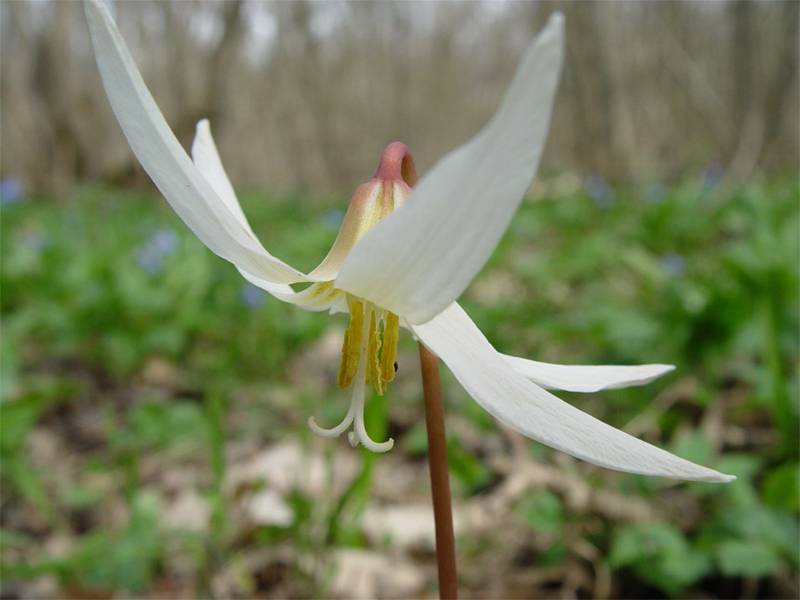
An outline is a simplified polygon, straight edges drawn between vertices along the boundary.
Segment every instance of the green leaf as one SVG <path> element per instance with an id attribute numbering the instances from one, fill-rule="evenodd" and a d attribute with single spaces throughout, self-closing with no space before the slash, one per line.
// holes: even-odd
<path id="1" fill-rule="evenodd" d="M 48 404 L 42 397 L 28 396 L 15 401 L 0 404 L 0 448 L 3 453 L 10 453 L 19 449 L 29 431 L 37 421 Z"/>
<path id="2" fill-rule="evenodd" d="M 614 537 L 608 559 L 609 564 L 612 568 L 633 567 L 640 577 L 670 595 L 680 595 L 683 590 L 709 573 L 712 568 L 712 562 L 706 555 L 692 548 L 687 540 L 680 531 L 665 523 L 650 523 L 639 525 L 632 525 L 620 528 Z"/>
<path id="3" fill-rule="evenodd" d="M 665 581 L 671 581 L 679 587 L 684 588 L 698 581 L 710 573 L 713 567 L 712 560 L 702 552 L 687 547 L 678 552 L 671 552 L 665 555 L 660 562 L 658 574 L 663 574 Z M 670 589 L 665 585 L 659 585 L 664 589 Z"/>
<path id="4" fill-rule="evenodd" d="M 614 536 L 608 558 L 609 567 L 616 568 L 630 565 L 668 553 L 683 551 L 688 544 L 680 531 L 665 523 L 647 523 L 649 524 L 622 526 Z"/>
<path id="5" fill-rule="evenodd" d="M 427 451 L 427 433 L 424 422 L 421 419 L 410 428 L 401 439 L 402 447 L 404 452 L 412 456 L 425 456 Z"/>
<path id="6" fill-rule="evenodd" d="M 721 513 L 720 517 L 724 527 L 729 536 L 739 537 L 749 542 L 764 543 L 778 551 L 782 552 L 796 563 L 799 551 L 800 541 L 798 522 L 796 517 L 780 509 L 775 509 L 758 504 L 753 506 L 733 508 L 728 509 Z"/>
<path id="7" fill-rule="evenodd" d="M 786 463 L 770 471 L 765 478 L 762 488 L 762 496 L 765 503 L 782 507 L 795 514 L 800 513 L 800 474 L 796 464 Z"/>
<path id="8" fill-rule="evenodd" d="M 484 487 L 491 481 L 492 473 L 482 460 L 464 449 L 456 437 L 450 436 L 447 440 L 447 447 L 449 467 L 454 479 L 454 483 L 463 487 L 467 493 L 473 493 Z"/>
<path id="9" fill-rule="evenodd" d="M 32 466 L 24 455 L 17 455 L 11 460 L 4 461 L 3 466 L 4 475 L 8 477 L 11 483 L 11 487 L 24 498 L 38 511 L 45 520 L 52 523 L 55 519 L 57 512 L 45 488 L 40 471 Z"/>
<path id="10" fill-rule="evenodd" d="M 710 460 L 713 454 L 713 447 L 707 436 L 702 431 L 694 431 L 687 435 L 680 436 L 673 448 L 673 452 L 679 456 L 686 459 L 699 464 L 707 464 Z"/>
<path id="11" fill-rule="evenodd" d="M 566 560 L 569 555 L 566 547 L 560 543 L 556 543 L 543 551 L 538 561 L 538 567 L 543 568 L 554 567 L 562 564 Z"/>
<path id="12" fill-rule="evenodd" d="M 560 530 L 564 524 L 564 516 L 561 501 L 558 495 L 549 491 L 540 491 L 525 495 L 517 506 L 517 512 L 521 515 L 528 526 L 535 531 L 551 532 Z"/>
<path id="13" fill-rule="evenodd" d="M 110 535 L 106 530 L 85 538 L 81 548 L 71 559 L 72 566 L 70 576 L 85 585 L 101 589 L 121 589 L 134 592 L 146 589 L 155 575 L 162 553 L 162 544 L 158 530 L 158 519 L 161 506 L 159 498 L 152 493 L 142 492 L 135 499 L 131 507 L 131 515 L 127 528 L 117 536 Z"/>
<path id="14" fill-rule="evenodd" d="M 4 335 L 0 336 L 0 405 L 6 402 L 13 396 L 18 384 L 18 376 L 20 369 L 19 342 L 8 327 L 7 321 Z"/>
<path id="15" fill-rule="evenodd" d="M 758 502 L 757 494 L 752 482 L 755 475 L 761 469 L 761 462 L 757 457 L 744 454 L 729 454 L 720 458 L 716 466 L 719 471 L 737 476 L 737 480 L 724 486 L 724 491 L 734 504 L 738 506 L 752 506 Z"/>
<path id="16" fill-rule="evenodd" d="M 202 408 L 193 402 L 179 401 L 168 404 L 153 402 L 146 402 L 136 407 L 131 414 L 131 427 L 126 433 L 129 443 L 135 447 L 141 447 L 154 446 L 165 449 L 184 442 L 189 443 L 199 443 L 204 440 L 207 431 Z"/>
<path id="17" fill-rule="evenodd" d="M 764 543 L 729 540 L 719 545 L 716 554 L 716 558 L 722 573 L 728 576 L 761 577 L 769 575 L 781 562 L 777 553 L 768 545 Z"/>

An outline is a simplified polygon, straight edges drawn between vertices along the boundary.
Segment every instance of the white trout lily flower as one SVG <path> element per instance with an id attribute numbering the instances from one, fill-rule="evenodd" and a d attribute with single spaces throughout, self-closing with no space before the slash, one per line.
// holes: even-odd
<path id="1" fill-rule="evenodd" d="M 417 185 L 413 162 L 405 145 L 394 143 L 386 149 L 375 177 L 356 191 L 339 234 L 328 256 L 308 275 L 298 271 L 265 250 L 247 222 L 224 170 L 206 120 L 199 122 L 190 158 L 176 139 L 144 83 L 110 15 L 97 0 L 84 1 L 98 67 L 111 106 L 135 155 L 173 209 L 210 250 L 234 264 L 246 279 L 280 299 L 309 310 L 351 313 L 350 324 L 345 336 L 338 384 L 353 389 L 350 410 L 338 427 L 323 429 L 310 419 L 310 427 L 320 435 L 337 436 L 351 428 L 350 440 L 378 452 L 389 450 L 393 441 L 373 442 L 364 429 L 365 389 L 372 383 L 380 394 L 393 377 L 399 327 L 404 327 L 444 361 L 469 394 L 494 417 L 519 432 L 552 447 L 601 466 L 622 471 L 700 481 L 729 481 L 733 478 L 675 456 L 612 427 L 560 400 L 543 388 L 585 392 L 643 384 L 673 369 L 669 366 L 564 366 L 547 364 L 504 355 L 495 350 L 456 301 L 494 250 L 535 175 L 546 137 L 563 58 L 564 16 L 555 13 L 524 57 L 498 112 L 478 135 L 440 160 Z M 307 284 L 304 290 L 294 290 L 293 284 Z"/>

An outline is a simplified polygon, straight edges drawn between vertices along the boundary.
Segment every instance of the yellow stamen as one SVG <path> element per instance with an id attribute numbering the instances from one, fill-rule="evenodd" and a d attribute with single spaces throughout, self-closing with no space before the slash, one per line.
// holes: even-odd
<path id="1" fill-rule="evenodd" d="M 337 383 L 338 387 L 344 389 L 349 387 L 352 382 L 352 378 L 347 378 L 347 355 L 349 332 L 347 329 L 344 334 L 342 349 L 342 358 L 337 378 Z"/>
<path id="2" fill-rule="evenodd" d="M 399 335 L 399 317 L 393 313 L 388 312 L 384 322 L 383 343 L 383 347 L 381 359 L 381 377 L 384 382 L 389 382 L 393 380 L 395 375 L 395 364 L 397 356 L 397 346 Z"/>
<path id="3" fill-rule="evenodd" d="M 365 384 L 373 384 L 378 395 L 383 395 L 386 389 L 386 384 L 394 379 L 399 331 L 399 319 L 397 315 L 379 309 L 375 310 L 370 303 L 365 310 L 363 302 L 355 300 L 350 303 L 351 318 L 349 326 L 345 333 L 342 348 L 342 358 L 336 382 L 340 388 L 350 388 L 358 370 L 359 362 L 363 359 L 367 361 L 364 371 Z M 369 325 L 367 331 L 364 330 L 365 311 L 369 313 Z M 362 358 L 362 349 L 365 354 Z M 383 325 L 381 332 L 381 321 Z"/>
<path id="4" fill-rule="evenodd" d="M 376 323 L 375 312 L 371 311 L 369 335 L 368 362 L 368 367 L 366 370 L 365 383 L 370 384 L 370 377 L 374 383 L 375 389 L 379 396 L 384 394 L 385 388 L 379 367 L 379 353 L 381 346 L 381 338 L 380 331 Z"/>
<path id="5" fill-rule="evenodd" d="M 359 301 L 353 301 L 350 307 L 351 318 L 349 327 L 345 334 L 342 350 L 342 359 L 337 379 L 337 383 L 340 388 L 346 388 L 350 387 L 357 370 L 360 354 L 363 335 L 363 304 Z"/>

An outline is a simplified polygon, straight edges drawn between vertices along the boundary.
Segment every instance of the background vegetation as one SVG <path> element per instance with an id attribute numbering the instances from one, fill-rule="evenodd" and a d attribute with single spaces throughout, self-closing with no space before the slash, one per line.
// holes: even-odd
<path id="1" fill-rule="evenodd" d="M 461 300 L 499 351 L 560 363 L 674 363 L 677 371 L 648 387 L 562 397 L 596 416 L 673 452 L 740 477 L 731 485 L 691 484 L 613 473 L 546 449 L 494 423 L 445 372 L 446 410 L 463 596 L 468 597 L 609 597 L 794 598 L 798 597 L 798 343 L 797 4 L 791 3 L 538 4 L 115 3 L 120 25 L 172 125 L 187 142 L 197 117 L 210 115 L 236 188 L 267 190 L 242 194 L 243 208 L 268 249 L 295 266 L 310 270 L 331 246 L 352 189 L 371 175 L 382 147 L 395 138 L 410 143 L 422 173 L 443 153 L 471 135 L 491 113 L 524 47 L 555 5 L 567 11 L 569 56 L 544 170 L 494 256 Z M 401 339 L 398 376 L 386 397 L 369 402 L 370 430 L 394 436 L 398 444 L 389 455 L 376 456 L 309 434 L 306 418 L 333 424 L 346 410 L 348 397 L 334 386 L 344 320 L 285 306 L 242 280 L 235 269 L 206 250 L 160 199 L 134 162 L 101 94 L 77 3 L 0 3 L 1 98 L 0 312 L 0 576 L 2 597 L 429 597 L 435 595 L 435 564 L 426 521 L 430 516 L 418 368 L 413 340 Z"/>
<path id="2" fill-rule="evenodd" d="M 344 320 L 296 310 L 243 283 L 234 268 L 209 253 L 158 199 L 133 193 L 86 187 L 66 205 L 24 203 L 2 207 L 3 402 L 0 406 L 3 471 L 3 578 L 6 597 L 128 593 L 155 596 L 310 596 L 359 594 L 352 580 L 339 581 L 329 567 L 355 548 L 408 566 L 410 581 L 392 582 L 396 563 L 376 566 L 361 554 L 355 562 L 382 595 L 402 596 L 432 588 L 435 570 L 427 537 L 408 537 L 408 518 L 417 531 L 428 513 L 419 379 L 412 340 L 404 339 L 399 374 L 387 399 L 371 402 L 373 428 L 387 428 L 399 443 L 389 456 L 362 454 L 339 442 L 314 439 L 304 426 L 308 414 L 333 423 L 346 410 L 347 398 L 334 384 Z M 551 452 L 499 427 L 449 378 L 446 389 L 452 470 L 460 519 L 460 558 L 465 592 L 478 596 L 642 596 L 791 597 L 797 592 L 798 540 L 797 401 L 797 180 L 747 187 L 716 205 L 703 185 L 687 184 L 653 196 L 653 190 L 617 189 L 604 207 L 584 191 L 545 195 L 524 205 L 499 250 L 463 300 L 467 309 L 500 350 L 554 362 L 621 363 L 660 361 L 677 364 L 677 372 L 646 388 L 566 398 L 596 415 L 679 454 L 740 476 L 732 485 L 684 484 L 607 472 Z M 248 196 L 244 205 L 259 235 L 291 263 L 309 268 L 331 243 L 345 201 Z"/>

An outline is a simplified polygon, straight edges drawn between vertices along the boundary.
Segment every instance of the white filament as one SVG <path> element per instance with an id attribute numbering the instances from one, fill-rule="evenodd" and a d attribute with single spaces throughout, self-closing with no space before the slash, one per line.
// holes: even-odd
<path id="1" fill-rule="evenodd" d="M 308 418 L 308 424 L 313 433 L 328 438 L 338 437 L 354 422 L 354 430 L 348 434 L 348 439 L 353 446 L 357 446 L 359 442 L 366 448 L 377 453 L 386 452 L 393 447 L 394 442 L 391 438 L 385 442 L 379 443 L 372 440 L 366 432 L 364 417 L 366 380 L 366 370 L 369 362 L 368 357 L 371 315 L 375 312 L 376 320 L 381 313 L 373 307 L 372 303 L 366 303 L 363 324 L 363 332 L 357 371 L 353 380 L 353 391 L 350 407 L 347 414 L 340 424 L 328 430 L 317 425 L 313 416 Z"/>

